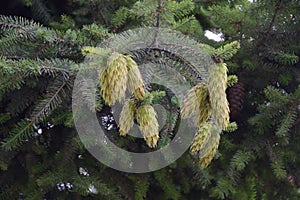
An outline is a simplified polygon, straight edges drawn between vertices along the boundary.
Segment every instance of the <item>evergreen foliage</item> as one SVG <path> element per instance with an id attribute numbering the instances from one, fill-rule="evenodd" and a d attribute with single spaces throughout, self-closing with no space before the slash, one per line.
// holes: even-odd
<path id="1" fill-rule="evenodd" d="M 0 199 L 188 199 L 299 199 L 300 178 L 299 165 L 300 120 L 299 19 L 300 4 L 297 0 L 271 0 L 250 2 L 246 0 L 185 0 L 179 1 L 167 0 L 85 1 L 81 0 L 53 1 L 24 0 L 19 2 L 29 8 L 32 19 L 23 18 L 21 13 L 16 16 L 0 16 Z M 159 148 L 170 142 L 179 114 L 178 106 L 184 107 L 180 117 L 192 117 L 199 128 L 189 152 L 185 154 L 177 161 L 164 169 L 146 174 L 129 174 L 113 170 L 100 163 L 86 151 L 74 128 L 71 104 L 71 94 L 76 73 L 85 67 L 82 63 L 85 58 L 95 62 L 93 67 L 117 61 L 108 69 L 98 69 L 100 78 L 97 96 L 83 95 L 87 99 L 96 98 L 96 104 L 89 105 L 90 109 L 96 112 L 108 137 L 127 149 L 149 152 L 149 146 Z M 179 54 L 192 59 L 192 65 L 171 54 L 169 48 L 146 51 L 112 53 L 104 48 L 94 47 L 113 34 L 134 28 L 149 26 L 171 28 L 192 37 L 180 38 L 179 42 L 172 38 L 161 38 L 165 40 L 175 41 L 183 45 L 204 48 L 216 62 L 213 67 L 196 66 L 197 61 L 195 53 L 177 48 Z M 149 63 L 170 66 L 169 74 L 159 74 L 167 79 L 172 73 L 174 80 L 166 80 L 173 85 L 183 80 L 177 75 L 181 75 L 193 86 L 183 102 L 179 102 L 169 90 L 152 86 L 150 91 L 146 83 L 150 76 L 141 81 L 138 67 L 147 53 Z M 157 120 L 152 105 L 158 102 L 164 105 L 168 112 L 163 116 L 167 122 L 161 131 L 157 131 Z M 145 33 L 128 31 L 113 38 L 117 45 L 131 44 L 126 38 L 145 39 Z M 147 143 L 125 136 L 136 121 L 140 124 Z M 125 102 L 118 125 L 111 117 L 110 105 L 118 101 Z M 207 39 L 203 34 L 206 29 L 223 34 L 224 41 L 218 43 Z M 108 96 L 107 89 L 123 93 L 126 88 L 134 95 L 129 99 Z M 114 86 L 105 80 L 104 75 L 116 80 Z M 81 85 L 82 91 L 88 91 L 88 85 Z M 234 106 L 241 108 L 229 113 Z M 225 96 L 227 92 L 229 105 Z M 222 129 L 226 134 L 220 134 Z"/>

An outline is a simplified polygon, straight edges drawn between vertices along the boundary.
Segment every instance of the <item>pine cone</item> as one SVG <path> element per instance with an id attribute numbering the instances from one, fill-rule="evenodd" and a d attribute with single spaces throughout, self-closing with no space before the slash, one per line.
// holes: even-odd
<path id="1" fill-rule="evenodd" d="M 136 99 L 141 100 L 145 94 L 144 84 L 143 83 L 142 76 L 140 73 L 138 66 L 134 60 L 129 56 L 125 56 L 126 61 L 127 63 L 128 77 L 128 81 L 127 83 L 129 91 L 134 95 Z"/>
<path id="2" fill-rule="evenodd" d="M 197 125 L 200 126 L 208 120 L 208 119 L 211 115 L 211 108 L 209 100 L 208 90 L 206 84 L 200 82 L 194 87 L 189 91 L 186 97 L 183 102 L 182 107 L 181 113 L 183 118 L 191 117 L 194 113 L 197 117 Z"/>
<path id="3" fill-rule="evenodd" d="M 123 106 L 122 110 L 120 114 L 120 118 L 119 123 L 120 130 L 119 131 L 121 136 L 125 136 L 129 131 L 133 125 L 134 123 L 134 117 L 136 109 L 135 104 L 136 103 L 132 100 L 130 99 L 128 100 L 127 100 Z"/>
<path id="4" fill-rule="evenodd" d="M 217 152 L 219 146 L 220 138 L 220 134 L 216 133 L 212 133 L 211 138 L 211 143 L 209 151 L 206 153 L 202 152 L 205 154 L 201 156 L 201 151 L 200 154 L 200 167 L 203 169 L 207 167 L 211 162 L 212 160 L 215 156 Z"/>
<path id="5" fill-rule="evenodd" d="M 190 152 L 193 153 L 194 153 L 203 149 L 203 148 L 207 143 L 210 138 L 211 130 L 211 124 L 208 122 L 206 122 L 200 129 L 196 135 L 194 140 L 190 148 Z"/>
<path id="6" fill-rule="evenodd" d="M 157 119 L 157 115 L 154 109 L 151 105 L 146 105 L 141 105 L 136 111 L 136 119 L 139 124 L 139 127 L 143 135 L 144 139 L 149 147 L 153 148 L 156 147 L 159 137 L 159 125 Z"/>
<path id="7" fill-rule="evenodd" d="M 104 71 L 100 72 L 99 77 L 101 88 L 100 93 L 101 91 L 101 95 L 105 101 L 109 106 L 113 105 L 117 101 L 121 102 L 124 99 L 125 95 L 128 71 L 126 65 L 126 60 L 123 55 L 122 55 L 118 53 L 113 53 L 110 57 L 108 63 L 108 65 Z"/>
<path id="8" fill-rule="evenodd" d="M 245 92 L 244 84 L 242 83 L 238 83 L 233 86 L 227 89 L 227 98 L 229 102 L 230 114 L 233 116 L 237 115 L 243 108 L 243 107 Z"/>
<path id="9" fill-rule="evenodd" d="M 227 73 L 228 69 L 227 68 L 226 63 L 219 63 L 209 69 L 209 76 L 208 89 L 210 98 L 210 102 L 212 110 L 212 117 L 215 121 L 216 125 L 222 129 L 223 130 L 226 128 L 229 122 L 229 110 L 228 101 L 225 93 L 227 85 Z"/>

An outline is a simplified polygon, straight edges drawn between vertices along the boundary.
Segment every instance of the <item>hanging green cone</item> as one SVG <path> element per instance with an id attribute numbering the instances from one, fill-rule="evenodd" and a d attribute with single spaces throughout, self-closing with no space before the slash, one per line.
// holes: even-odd
<path id="1" fill-rule="evenodd" d="M 146 105 L 142 105 L 137 109 L 136 116 L 137 122 L 139 123 L 139 127 L 143 135 L 144 139 L 149 147 L 154 148 L 152 147 L 156 147 L 158 139 L 159 139 L 159 125 L 157 119 L 157 115 L 153 107 L 150 105 L 144 104 Z"/>
<path id="2" fill-rule="evenodd" d="M 125 102 L 125 103 L 120 114 L 119 127 L 119 132 L 121 136 L 125 136 L 129 131 L 133 125 L 134 123 L 134 116 L 136 108 L 135 102 L 132 100 L 130 99 Z"/>
<path id="3" fill-rule="evenodd" d="M 227 68 L 225 63 L 219 63 L 209 69 L 209 78 L 208 87 L 210 98 L 210 102 L 212 110 L 212 116 L 217 126 L 218 126 L 223 130 L 226 128 L 229 122 L 229 109 L 228 102 L 226 96 L 227 73 Z"/>

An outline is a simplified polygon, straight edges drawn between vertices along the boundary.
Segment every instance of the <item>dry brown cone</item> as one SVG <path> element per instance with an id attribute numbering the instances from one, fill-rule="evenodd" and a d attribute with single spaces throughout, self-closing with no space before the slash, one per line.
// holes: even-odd
<path id="1" fill-rule="evenodd" d="M 129 131 L 132 127 L 134 123 L 134 118 L 136 107 L 135 103 L 133 100 L 129 99 L 130 100 L 127 100 L 123 106 L 122 110 L 120 114 L 119 127 L 119 132 L 121 136 L 125 136 Z"/>
<path id="2" fill-rule="evenodd" d="M 128 72 L 126 67 L 127 63 L 124 55 L 117 53 L 113 53 L 109 59 L 107 64 L 108 64 L 107 68 L 100 73 L 99 76 L 100 83 L 101 89 L 100 91 L 101 95 L 105 101 L 109 106 L 113 105 L 116 101 L 120 101 L 120 102 L 124 101 L 127 82 L 127 76 Z"/>
<path id="3" fill-rule="evenodd" d="M 126 61 L 127 65 L 128 75 L 127 86 L 129 91 L 134 95 L 136 99 L 141 100 L 145 94 L 144 84 L 143 83 L 142 76 L 138 68 L 138 66 L 136 62 L 129 56 L 125 56 Z"/>
<path id="4" fill-rule="evenodd" d="M 229 107 L 228 102 L 226 97 L 227 77 L 227 68 L 225 63 L 219 63 L 209 69 L 209 76 L 208 87 L 210 98 L 210 103 L 212 110 L 212 116 L 217 126 L 218 126 L 223 130 L 226 128 L 229 123 Z"/>
<path id="5" fill-rule="evenodd" d="M 146 105 L 142 105 L 137 109 L 136 114 L 136 119 L 139 124 L 139 127 L 148 146 L 152 148 L 156 147 L 159 137 L 159 125 L 157 119 L 157 115 L 153 107 L 150 105 L 144 104 Z"/>
<path id="6" fill-rule="evenodd" d="M 231 87 L 227 89 L 227 97 L 229 102 L 230 112 L 232 116 L 234 116 L 238 114 L 243 108 L 244 99 L 245 93 L 245 89 L 243 83 L 237 83 Z"/>

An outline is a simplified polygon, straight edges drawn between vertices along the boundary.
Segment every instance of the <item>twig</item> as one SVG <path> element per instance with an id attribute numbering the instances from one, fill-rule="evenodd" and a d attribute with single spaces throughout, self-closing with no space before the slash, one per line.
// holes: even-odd
<path id="1" fill-rule="evenodd" d="M 162 5 L 162 1 L 160 0 L 158 0 L 157 15 L 156 27 L 159 28 L 160 26 L 161 17 L 160 14 L 161 16 Z"/>
<path id="2" fill-rule="evenodd" d="M 156 20 L 156 29 L 157 27 L 154 39 L 151 45 L 149 46 L 154 47 L 157 45 L 158 33 L 160 26 L 161 17 L 160 13 L 161 15 L 162 6 L 162 2 L 161 0 L 157 0 L 157 5 L 158 3 L 156 11 L 157 14 L 156 17 L 157 15 Z"/>
<path id="3" fill-rule="evenodd" d="M 280 1 L 276 4 L 273 16 L 268 28 L 268 29 L 265 36 L 261 41 L 262 42 L 259 42 L 257 46 L 259 46 L 265 43 L 267 39 L 268 39 L 274 25 L 275 21 L 280 9 L 281 9 L 282 4 L 282 0 L 278 0 Z"/>

